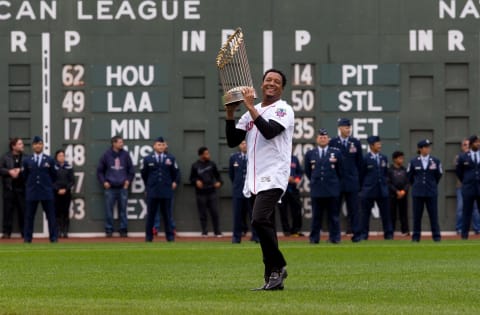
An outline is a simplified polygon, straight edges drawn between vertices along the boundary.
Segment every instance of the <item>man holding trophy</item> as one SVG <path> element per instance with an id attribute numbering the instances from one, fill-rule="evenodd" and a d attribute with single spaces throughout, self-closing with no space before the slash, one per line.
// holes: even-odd
<path id="1" fill-rule="evenodd" d="M 286 262 L 278 247 L 274 218 L 275 206 L 281 198 L 287 186 L 290 172 L 290 159 L 294 122 L 294 114 L 292 108 L 284 101 L 280 99 L 286 81 L 284 75 L 280 71 L 271 69 L 265 73 L 262 85 L 263 98 L 261 103 L 254 105 L 254 90 L 251 86 L 243 88 L 242 93 L 247 111 L 240 119 L 235 127 L 234 112 L 239 104 L 226 106 L 226 131 L 228 144 L 232 147 L 237 146 L 244 138 L 247 142 L 248 155 L 248 162 L 246 180 L 244 188 L 244 195 L 251 195 L 254 201 L 252 219 L 252 226 L 256 229 L 261 245 L 265 267 L 265 284 L 259 289 L 270 290 L 283 289 L 283 281 L 287 274 L 285 267 Z"/>
<path id="2" fill-rule="evenodd" d="M 267 70 L 264 75 L 261 87 L 262 91 L 262 102 L 254 105 L 255 91 L 251 83 L 250 73 L 244 48 L 243 35 L 238 36 L 239 28 L 234 35 L 230 36 L 224 48 L 233 40 L 234 44 L 228 50 L 232 68 L 228 68 L 228 62 L 223 62 L 222 49 L 217 58 L 217 62 L 223 87 L 225 92 L 224 101 L 226 112 L 226 133 L 228 145 L 232 147 L 238 146 L 245 139 L 247 143 L 247 172 L 243 192 L 246 197 L 252 196 L 253 204 L 252 225 L 257 231 L 262 251 L 265 268 L 264 273 L 265 284 L 256 290 L 280 290 L 284 288 L 283 281 L 287 276 L 286 262 L 278 246 L 274 217 L 276 206 L 287 187 L 290 169 L 292 142 L 294 123 L 294 113 L 290 105 L 281 99 L 282 93 L 286 83 L 286 77 L 281 71 L 273 69 Z M 242 101 L 247 110 L 235 125 L 234 112 Z M 232 82 L 237 83 L 235 88 L 228 85 Z M 236 56 L 240 57 L 239 61 L 235 62 Z M 233 78 L 227 72 L 234 73 Z"/>

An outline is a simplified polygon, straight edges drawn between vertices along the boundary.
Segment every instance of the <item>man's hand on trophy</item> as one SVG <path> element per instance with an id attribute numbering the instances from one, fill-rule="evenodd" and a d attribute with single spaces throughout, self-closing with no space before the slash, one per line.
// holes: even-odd
<path id="1" fill-rule="evenodd" d="M 245 105 L 249 110 L 253 108 L 254 106 L 255 95 L 255 91 L 253 87 L 246 87 L 242 89 L 242 93 Z"/>
<path id="2" fill-rule="evenodd" d="M 236 102 L 230 103 L 224 106 L 226 113 L 226 118 L 229 119 L 234 119 L 234 114 L 241 102 L 242 101 L 240 101 Z"/>

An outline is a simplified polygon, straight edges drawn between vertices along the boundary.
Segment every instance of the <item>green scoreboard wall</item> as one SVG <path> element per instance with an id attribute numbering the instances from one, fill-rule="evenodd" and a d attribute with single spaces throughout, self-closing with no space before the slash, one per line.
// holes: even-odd
<path id="1" fill-rule="evenodd" d="M 440 183 L 440 222 L 443 230 L 454 230 L 455 192 L 454 160 L 462 138 L 478 131 L 478 96 L 480 5 L 475 1 L 387 0 L 254 0 L 233 1 L 229 0 L 103 0 L 13 1 L 0 1 L 0 124 L 2 128 L 0 147 L 7 151 L 9 137 L 20 136 L 29 147 L 33 135 L 43 135 L 49 154 L 63 147 L 75 169 L 76 185 L 71 209 L 72 233 L 99 233 L 103 232 L 103 194 L 95 175 L 97 162 L 114 134 L 123 135 L 137 170 L 127 206 L 131 232 L 143 232 L 146 207 L 139 170 L 142 157 L 150 152 L 152 140 L 160 135 L 168 139 L 169 151 L 177 156 L 183 180 L 175 196 L 175 216 L 179 231 L 199 231 L 199 226 L 193 188 L 188 181 L 191 163 L 197 159 L 196 151 L 199 146 L 209 146 L 214 161 L 220 166 L 225 184 L 220 191 L 221 230 L 230 231 L 232 224 L 230 192 L 231 188 L 227 173 L 228 159 L 233 150 L 227 147 L 224 130 L 224 114 L 215 57 L 222 44 L 237 26 L 243 29 L 255 87 L 259 88 L 263 71 L 274 66 L 287 74 L 288 82 L 284 97 L 295 109 L 294 153 L 303 161 L 302 155 L 314 145 L 316 130 L 324 126 L 334 136 L 338 116 L 352 119 L 354 135 L 364 142 L 368 134 L 378 134 L 383 138 L 385 154 L 401 148 L 409 158 L 415 154 L 417 140 L 427 137 L 434 142 L 433 154 L 442 160 L 446 174 Z M 307 181 L 302 184 L 305 230 L 309 227 L 311 214 Z"/>

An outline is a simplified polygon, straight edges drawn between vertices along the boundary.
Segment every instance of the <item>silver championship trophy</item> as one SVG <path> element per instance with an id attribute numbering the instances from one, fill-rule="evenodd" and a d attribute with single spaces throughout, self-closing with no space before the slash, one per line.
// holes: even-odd
<path id="1" fill-rule="evenodd" d="M 244 37 L 241 28 L 237 28 L 235 32 L 230 36 L 228 38 L 221 48 L 216 59 L 216 63 L 219 73 L 224 95 L 222 99 L 224 105 L 234 105 L 239 102 L 243 101 L 242 89 L 246 87 L 253 87 L 253 82 L 251 76 L 250 69 L 246 53 Z"/>

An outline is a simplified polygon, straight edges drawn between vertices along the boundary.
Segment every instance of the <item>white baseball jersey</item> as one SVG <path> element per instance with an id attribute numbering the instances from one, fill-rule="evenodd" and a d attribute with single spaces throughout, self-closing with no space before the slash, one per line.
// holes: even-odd
<path id="1" fill-rule="evenodd" d="M 278 135 L 268 141 L 256 127 L 248 111 L 241 117 L 236 126 L 236 128 L 247 131 L 246 137 L 248 162 L 246 178 L 243 193 L 246 197 L 250 197 L 251 193 L 256 194 L 263 191 L 275 188 L 279 188 L 285 191 L 288 184 L 288 179 L 290 174 L 290 170 L 292 146 L 292 141 L 294 126 L 294 113 L 291 107 L 284 100 L 280 100 L 270 105 L 263 108 L 259 103 L 255 107 L 260 115 L 267 121 L 274 120 L 286 129 Z"/>

